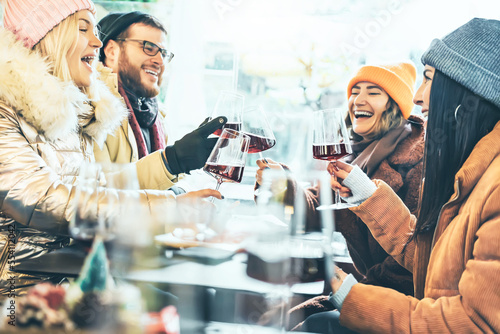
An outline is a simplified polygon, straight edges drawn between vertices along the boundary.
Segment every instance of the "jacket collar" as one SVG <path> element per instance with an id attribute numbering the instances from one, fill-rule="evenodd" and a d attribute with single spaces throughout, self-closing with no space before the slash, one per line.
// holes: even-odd
<path id="1" fill-rule="evenodd" d="M 471 192 L 477 183 L 494 159 L 500 155 L 500 120 L 495 126 L 492 131 L 482 138 L 476 145 L 460 170 L 456 173 L 455 181 L 458 185 L 455 190 L 455 193 L 452 197 L 460 201 Z"/>
<path id="2" fill-rule="evenodd" d="M 455 176 L 454 192 L 449 201 L 443 207 L 435 232 L 433 245 L 437 241 L 452 219 L 458 211 L 462 202 L 472 191 L 486 171 L 494 159 L 500 156 L 500 145 L 497 144 L 500 142 L 500 120 L 495 126 L 492 131 L 483 137 L 476 145 L 469 156 Z"/>
<path id="3" fill-rule="evenodd" d="M 126 115 L 125 110 L 119 99 L 115 98 L 102 82 L 96 80 L 95 94 L 84 95 L 72 82 L 63 82 L 49 73 L 49 64 L 37 53 L 24 47 L 21 43 L 17 42 L 13 33 L 1 27 L 0 32 L 0 83 L 0 98 L 39 132 L 43 134 L 48 141 L 53 141 L 64 138 L 80 129 L 79 119 L 93 113 L 95 117 L 83 127 L 83 131 L 96 141 L 101 147 L 107 135 L 114 132 Z M 85 103 L 90 100 L 91 104 Z"/>

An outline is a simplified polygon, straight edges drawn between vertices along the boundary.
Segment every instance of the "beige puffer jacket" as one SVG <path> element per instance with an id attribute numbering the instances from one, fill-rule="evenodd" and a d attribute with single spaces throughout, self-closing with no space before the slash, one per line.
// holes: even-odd
<path id="1" fill-rule="evenodd" d="M 16 42 L 12 32 L 0 28 L 0 106 L 0 254 L 6 255 L 4 246 L 9 244 L 8 233 L 15 230 L 16 241 L 15 245 L 16 265 L 25 259 L 41 255 L 53 249 L 62 247 L 68 240 L 68 225 L 73 213 L 71 205 L 76 178 L 83 161 L 94 161 L 92 141 L 102 145 L 107 135 L 117 129 L 126 113 L 119 99 L 115 98 L 102 82 L 97 81 L 97 94 L 90 94 L 93 108 L 85 102 L 90 99 L 71 83 L 64 83 L 49 73 L 47 64 L 40 56 Z M 160 191 L 140 191 L 140 200 L 152 210 L 162 210 L 172 196 Z M 103 198 L 102 203 L 112 196 L 127 196 L 110 190 Z M 0 275 L 4 276 L 8 268 L 3 268 L 0 255 Z M 106 206 L 101 204 L 102 212 Z"/>

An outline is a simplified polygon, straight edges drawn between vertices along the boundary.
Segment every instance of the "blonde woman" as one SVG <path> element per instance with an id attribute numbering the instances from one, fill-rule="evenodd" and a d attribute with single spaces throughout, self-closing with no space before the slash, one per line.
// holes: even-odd
<path id="1" fill-rule="evenodd" d="M 95 64 L 98 51 L 102 44 L 97 35 L 94 4 L 89 0 L 18 0 L 5 2 L 3 27 L 0 32 L 0 147 L 0 268 L 2 277 L 0 288 L 4 292 L 8 286 L 8 270 L 13 268 L 6 265 L 10 255 L 15 258 L 15 265 L 26 259 L 39 256 L 68 244 L 68 223 L 74 211 L 71 206 L 76 178 L 83 163 L 94 160 L 92 144 L 102 145 L 107 135 L 117 129 L 126 113 L 121 104 L 100 81 L 96 80 Z M 175 199 L 164 192 L 140 191 L 140 200 L 152 211 L 162 210 L 167 201 Z M 16 274 L 16 292 L 21 293 L 23 288 L 44 278 Z M 107 214 L 106 201 L 113 196 L 127 196 L 109 189 L 100 200 L 99 212 Z M 188 197 L 213 196 L 220 198 L 220 193 L 212 190 L 203 190 L 183 195 Z"/>

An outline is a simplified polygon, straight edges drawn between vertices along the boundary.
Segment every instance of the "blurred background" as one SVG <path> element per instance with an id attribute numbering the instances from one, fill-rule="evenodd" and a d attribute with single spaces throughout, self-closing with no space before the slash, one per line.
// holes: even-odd
<path id="1" fill-rule="evenodd" d="M 310 156 L 308 138 L 304 127 L 312 111 L 332 107 L 346 107 L 346 84 L 358 66 L 368 63 L 380 63 L 410 59 L 417 65 L 417 85 L 422 81 L 420 56 L 433 39 L 442 37 L 474 17 L 500 18 L 500 2 L 496 0 L 306 0 L 156 0 L 155 2 L 111 1 L 96 1 L 99 19 L 109 11 L 143 10 L 160 18 L 169 31 L 168 48 L 175 53 L 174 59 L 167 67 L 165 82 L 160 98 L 167 107 L 166 125 L 171 143 L 198 126 L 211 112 L 220 90 L 235 89 L 245 95 L 245 105 L 263 105 L 277 139 L 277 145 L 263 155 L 272 159 L 297 166 Z M 253 176 L 256 156 L 250 154 L 247 163 L 247 172 Z M 419 113 L 418 106 L 413 112 Z"/>

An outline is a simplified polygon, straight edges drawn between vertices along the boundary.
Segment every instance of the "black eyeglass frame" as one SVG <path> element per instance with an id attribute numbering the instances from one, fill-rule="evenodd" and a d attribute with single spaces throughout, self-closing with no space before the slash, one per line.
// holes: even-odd
<path id="1" fill-rule="evenodd" d="M 115 39 L 115 41 L 127 42 L 131 41 L 133 42 L 137 42 L 142 44 L 142 48 L 144 53 L 149 56 L 155 56 L 160 52 L 161 52 L 162 58 L 167 61 L 168 64 L 172 59 L 174 57 L 174 53 L 165 49 L 160 47 L 152 42 L 145 40 L 134 39 L 126 38 L 121 38 L 119 39 Z M 151 50 L 149 51 L 146 50 Z"/>

